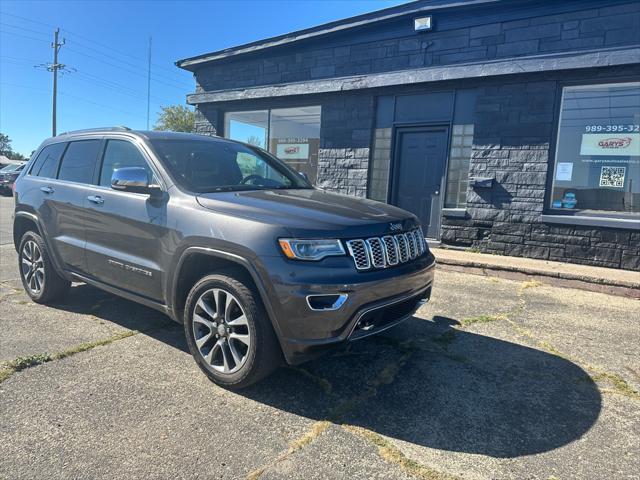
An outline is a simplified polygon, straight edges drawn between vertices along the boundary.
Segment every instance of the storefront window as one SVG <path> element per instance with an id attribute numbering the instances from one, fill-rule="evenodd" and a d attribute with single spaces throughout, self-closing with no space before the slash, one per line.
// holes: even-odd
<path id="1" fill-rule="evenodd" d="M 268 110 L 260 111 L 230 112 L 225 115 L 225 135 L 229 138 L 251 144 L 265 149 L 267 148 L 268 128 Z"/>
<path id="2" fill-rule="evenodd" d="M 464 208 L 466 205 L 466 196 L 468 184 L 469 167 L 472 151 L 474 128 L 474 124 L 467 124 L 463 125 L 454 125 L 451 137 L 451 146 L 447 176 L 447 186 L 445 204 L 445 208 Z"/>
<path id="3" fill-rule="evenodd" d="M 268 150 L 296 170 L 307 174 L 312 182 L 316 183 L 319 146 L 320 140 L 320 126 L 321 106 L 309 106 L 258 111 L 240 112 L 228 112 L 225 116 L 225 137 L 246 142 Z"/>
<path id="4" fill-rule="evenodd" d="M 551 208 L 569 212 L 588 210 L 596 211 L 625 213 L 640 212 L 640 82 L 628 83 L 565 87 L 563 93 L 556 152 Z"/>

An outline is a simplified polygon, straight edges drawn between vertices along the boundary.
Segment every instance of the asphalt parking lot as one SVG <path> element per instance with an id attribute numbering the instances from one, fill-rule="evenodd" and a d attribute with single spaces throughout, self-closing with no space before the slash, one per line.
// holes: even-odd
<path id="1" fill-rule="evenodd" d="M 75 285 L 65 302 L 47 307 L 31 303 L 20 286 L 10 230 L 10 197 L 0 197 L 0 367 L 0 478 L 163 478 L 337 479 L 352 478 L 403 479 L 551 479 L 636 478 L 640 468 L 640 301 L 607 295 L 439 270 L 432 301 L 410 320 L 383 335 L 356 342 L 347 349 L 296 368 L 283 367 L 266 381 L 236 394 L 211 384 L 188 355 L 181 327 L 154 311 L 84 285 Z"/>

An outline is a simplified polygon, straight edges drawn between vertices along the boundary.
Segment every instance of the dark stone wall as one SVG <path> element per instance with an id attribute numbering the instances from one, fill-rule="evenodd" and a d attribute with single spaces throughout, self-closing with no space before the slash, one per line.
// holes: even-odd
<path id="1" fill-rule="evenodd" d="M 338 193 L 366 197 L 367 187 L 367 177 L 370 154 L 370 148 L 374 118 L 374 95 L 368 94 L 329 95 L 322 102 L 321 131 L 321 141 L 319 155 L 317 186 Z"/>
<path id="2" fill-rule="evenodd" d="M 442 240 L 445 244 L 471 247 L 483 252 L 635 270 L 640 270 L 640 232 L 610 228 L 549 224 L 545 224 L 542 219 L 548 195 L 548 177 L 553 170 L 553 150 L 552 138 L 555 129 L 561 82 L 599 80 L 606 82 L 631 78 L 640 72 L 637 66 L 627 68 L 543 74 L 498 82 L 489 80 L 479 84 L 475 116 L 475 130 L 469 177 L 486 177 L 494 179 L 492 188 L 469 188 L 467 192 L 467 218 L 443 218 Z"/>
<path id="3" fill-rule="evenodd" d="M 434 31 L 418 33 L 413 31 L 412 15 L 341 33 L 335 33 L 317 40 L 300 41 L 293 46 L 272 48 L 267 51 L 219 61 L 196 69 L 197 92 L 224 90 L 356 75 L 511 58 L 526 56 L 613 47 L 640 43 L 640 2 L 618 1 L 565 1 L 547 1 L 503 2 L 498 4 L 440 10 L 433 13 Z"/>

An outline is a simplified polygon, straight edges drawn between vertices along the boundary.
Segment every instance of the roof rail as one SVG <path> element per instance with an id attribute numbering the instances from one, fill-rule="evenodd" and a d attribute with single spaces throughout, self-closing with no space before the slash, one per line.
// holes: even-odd
<path id="1" fill-rule="evenodd" d="M 64 132 L 57 135 L 56 136 L 66 135 L 71 134 L 88 133 L 92 132 L 109 131 L 131 131 L 131 128 L 124 126 L 116 126 L 114 127 L 90 128 Z"/>

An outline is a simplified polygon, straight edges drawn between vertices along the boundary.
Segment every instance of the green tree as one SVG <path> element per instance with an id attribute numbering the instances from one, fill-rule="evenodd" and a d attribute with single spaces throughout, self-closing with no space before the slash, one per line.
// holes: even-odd
<path id="1" fill-rule="evenodd" d="M 162 107 L 157 121 L 154 126 L 154 130 L 185 132 L 193 132 L 195 128 L 195 112 L 187 107 L 180 105 L 176 105 L 172 106 Z"/>
<path id="2" fill-rule="evenodd" d="M 3 155 L 8 157 L 12 153 L 11 140 L 8 135 L 1 133 L 0 134 L 0 155 Z"/>
<path id="3" fill-rule="evenodd" d="M 11 141 L 10 137 L 6 134 L 0 133 L 0 155 L 6 156 L 7 158 L 15 160 L 25 160 L 25 157 L 21 154 L 12 150 Z"/>

